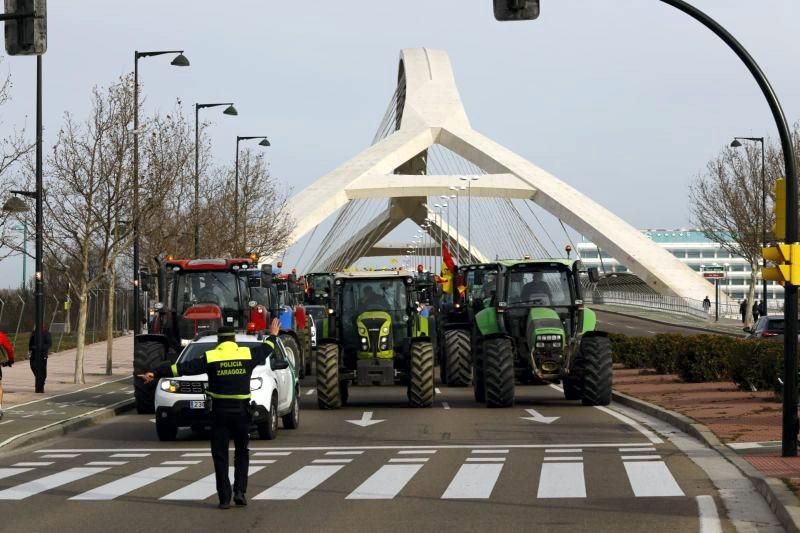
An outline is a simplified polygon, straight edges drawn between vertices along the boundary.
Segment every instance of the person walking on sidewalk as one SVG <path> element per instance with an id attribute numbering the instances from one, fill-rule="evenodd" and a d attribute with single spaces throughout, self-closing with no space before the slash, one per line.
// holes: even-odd
<path id="1" fill-rule="evenodd" d="M 6 334 L 0 330 L 0 419 L 3 419 L 3 409 L 2 402 L 3 398 L 2 377 L 2 366 L 11 367 L 14 362 L 14 355 L 13 346 Z"/>
<path id="2" fill-rule="evenodd" d="M 42 353 L 38 353 L 36 349 L 36 344 L 35 329 L 31 334 L 29 341 L 30 362 L 30 366 L 35 378 L 35 393 L 44 393 L 44 387 L 47 374 L 47 365 L 48 353 L 52 343 L 51 336 L 46 327 L 42 325 Z"/>
<path id="3" fill-rule="evenodd" d="M 742 323 L 745 323 L 746 319 L 746 315 L 748 303 L 746 299 L 740 303 L 740 311 Z"/>
<path id="4" fill-rule="evenodd" d="M 207 401 L 211 403 L 211 452 L 215 470 L 216 484 L 220 509 L 230 509 L 231 496 L 238 507 L 247 505 L 246 495 L 249 464 L 249 434 L 252 421 L 250 384 L 252 372 L 255 367 L 264 364 L 275 348 L 280 328 L 280 321 L 276 318 L 272 321 L 269 334 L 259 349 L 240 347 L 236 342 L 235 330 L 225 325 L 217 330 L 218 345 L 202 357 L 175 364 L 164 362 L 153 371 L 136 376 L 148 384 L 155 379 L 188 375 L 208 374 L 208 384 L 206 389 Z M 229 444 L 232 437 L 235 445 L 234 466 L 234 483 L 232 488 L 229 477 Z"/>
<path id="5" fill-rule="evenodd" d="M 711 306 L 711 302 L 708 296 L 706 296 L 703 301 L 702 304 L 703 308 L 706 313 L 709 313 Z"/>
<path id="6" fill-rule="evenodd" d="M 753 304 L 752 309 L 753 322 L 757 322 L 758 321 L 760 314 L 761 307 L 760 303 L 757 301 Z"/>

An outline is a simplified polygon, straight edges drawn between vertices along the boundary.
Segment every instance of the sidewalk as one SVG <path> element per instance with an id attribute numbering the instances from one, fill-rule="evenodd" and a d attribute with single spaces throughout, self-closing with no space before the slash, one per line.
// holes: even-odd
<path id="1" fill-rule="evenodd" d="M 738 453 L 765 476 L 779 478 L 789 485 L 796 494 L 800 493 L 800 457 L 781 458 L 782 403 L 776 400 L 772 391 L 749 392 L 740 390 L 731 382 L 684 383 L 675 375 L 652 375 L 637 369 L 614 369 L 614 390 L 684 415 L 706 426 L 727 446 Z"/>
<path id="2" fill-rule="evenodd" d="M 86 346 L 84 354 L 84 384 L 74 384 L 75 348 L 50 355 L 48 361 L 48 374 L 44 394 L 34 394 L 34 379 L 28 361 L 22 361 L 9 368 L 3 368 L 4 397 L 3 402 L 4 416 L 0 423 L 0 449 L 50 437 L 67 431 L 71 428 L 90 423 L 94 419 L 107 416 L 131 406 L 133 394 L 132 381 L 133 335 L 116 338 L 113 343 L 112 375 L 106 375 L 106 342 L 100 342 Z"/>

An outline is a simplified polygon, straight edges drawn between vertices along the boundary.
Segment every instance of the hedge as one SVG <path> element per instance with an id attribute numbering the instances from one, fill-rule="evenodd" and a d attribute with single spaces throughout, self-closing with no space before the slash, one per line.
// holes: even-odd
<path id="1" fill-rule="evenodd" d="M 661 374 L 678 374 L 681 379 L 687 382 L 701 382 L 730 380 L 743 390 L 772 390 L 779 394 L 781 388 L 778 379 L 782 373 L 783 347 L 781 342 L 747 339 L 741 339 L 718 335 L 699 335 L 661 334 L 650 337 L 634 337 L 612 333 L 611 338 L 614 361 L 628 368 L 652 369 Z"/>

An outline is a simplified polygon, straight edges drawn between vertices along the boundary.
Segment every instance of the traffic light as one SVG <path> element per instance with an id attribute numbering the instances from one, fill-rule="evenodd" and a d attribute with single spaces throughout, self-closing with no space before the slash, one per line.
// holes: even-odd
<path id="1" fill-rule="evenodd" d="M 778 179 L 776 179 L 774 187 L 775 199 L 774 209 L 775 219 L 773 230 L 775 240 L 780 241 L 785 240 L 786 228 L 786 181 L 783 177 Z"/>
<path id="2" fill-rule="evenodd" d="M 763 258 L 776 264 L 776 267 L 767 267 L 763 269 L 762 275 L 765 280 L 769 280 L 776 281 L 782 284 L 800 285 L 800 244 L 790 244 L 778 243 L 774 246 L 762 248 L 762 254 Z"/>
<path id="3" fill-rule="evenodd" d="M 493 0 L 495 19 L 501 21 L 532 20 L 538 18 L 540 11 L 540 0 Z"/>
<path id="4" fill-rule="evenodd" d="M 40 55 L 45 53 L 47 47 L 46 30 L 46 0 L 5 0 L 5 13 L 0 16 L 0 20 L 5 20 L 5 45 L 8 55 Z"/>

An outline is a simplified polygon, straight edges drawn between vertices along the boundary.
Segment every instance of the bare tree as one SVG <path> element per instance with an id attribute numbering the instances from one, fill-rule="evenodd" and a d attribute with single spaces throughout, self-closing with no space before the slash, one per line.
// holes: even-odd
<path id="1" fill-rule="evenodd" d="M 767 213 L 762 212 L 762 204 L 761 151 L 759 146 L 747 145 L 737 149 L 727 148 L 716 158 L 709 162 L 705 173 L 697 178 L 690 188 L 690 209 L 693 222 L 710 239 L 732 254 L 746 259 L 750 265 L 751 271 L 745 320 L 746 325 L 752 324 L 752 305 L 755 299 L 755 290 L 761 271 L 762 230 L 766 219 L 768 229 L 773 225 L 773 214 L 769 205 Z M 776 176 L 771 172 L 766 175 L 766 190 L 769 196 Z"/>

